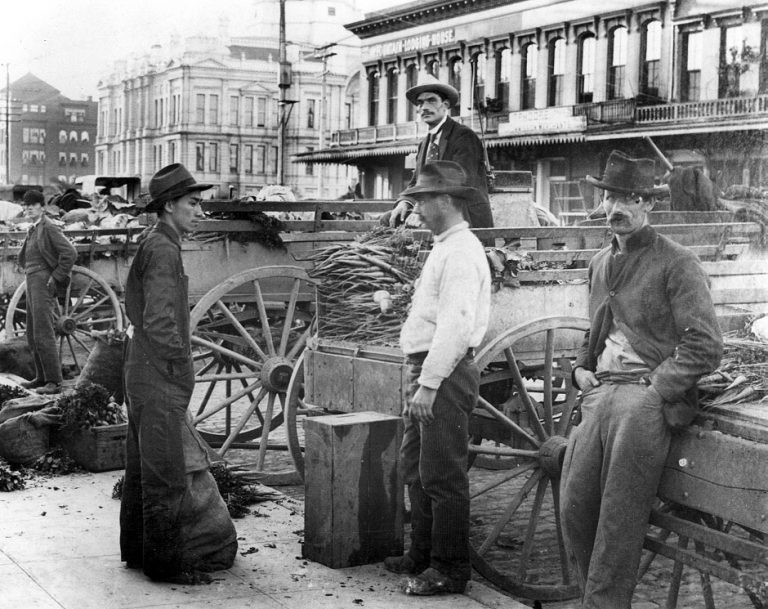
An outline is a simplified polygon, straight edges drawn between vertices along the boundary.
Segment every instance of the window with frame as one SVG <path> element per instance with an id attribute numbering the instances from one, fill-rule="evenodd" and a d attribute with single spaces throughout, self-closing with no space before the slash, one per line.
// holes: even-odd
<path id="1" fill-rule="evenodd" d="M 411 63 L 406 68 L 406 84 L 405 82 L 406 91 L 412 87 L 416 86 L 418 77 L 418 71 L 416 63 Z M 406 121 L 412 121 L 415 119 L 415 107 L 413 104 L 407 103 L 406 108 Z M 351 120 L 350 125 L 348 128 L 351 128 Z"/>
<path id="2" fill-rule="evenodd" d="M 563 105 L 563 97 L 564 81 L 566 58 L 566 41 L 562 38 L 556 38 L 549 43 L 549 59 L 548 66 L 549 76 L 548 99 L 548 106 L 553 107 Z"/>
<path id="3" fill-rule="evenodd" d="M 70 166 L 74 166 L 77 165 L 77 154 L 75 153 L 70 153 L 69 158 L 69 162 Z"/>
<path id="4" fill-rule="evenodd" d="M 255 151 L 256 155 L 255 160 L 255 171 L 259 174 L 265 174 L 266 170 L 266 145 L 257 145 Z"/>
<path id="5" fill-rule="evenodd" d="M 580 38 L 578 45 L 577 60 L 577 103 L 592 103 L 594 99 L 594 80 L 596 61 L 596 37 L 592 34 L 588 34 Z"/>
<path id="6" fill-rule="evenodd" d="M 58 161 L 59 166 L 65 166 L 67 161 L 67 153 L 65 152 L 59 152 L 59 163 Z"/>
<path id="7" fill-rule="evenodd" d="M 60 130 L 59 133 L 59 144 L 63 144 L 67 143 L 68 138 L 67 133 L 65 130 Z"/>
<path id="8" fill-rule="evenodd" d="M 205 114 L 206 98 L 205 94 L 196 94 L 196 124 L 205 124 Z"/>
<path id="9" fill-rule="evenodd" d="M 69 134 L 69 139 L 70 143 L 76 143 L 78 140 L 78 135 L 76 131 L 72 129 Z"/>
<path id="10" fill-rule="evenodd" d="M 266 127 L 267 117 L 266 119 L 267 98 L 263 97 L 259 97 L 256 101 L 256 125 L 259 127 Z"/>
<path id="11" fill-rule="evenodd" d="M 307 129 L 315 129 L 315 120 L 316 100 L 312 99 L 308 99 L 307 102 L 306 125 Z"/>
<path id="12" fill-rule="evenodd" d="M 209 94 L 209 124 L 214 125 L 219 124 L 219 96 L 216 94 Z"/>
<path id="13" fill-rule="evenodd" d="M 659 97 L 660 78 L 661 40 L 662 29 L 661 22 L 657 20 L 653 20 L 646 23 L 642 30 L 641 47 L 642 60 L 640 80 L 640 89 L 641 97 L 645 98 L 649 101 L 657 101 Z"/>
<path id="14" fill-rule="evenodd" d="M 253 174 L 253 145 L 245 145 L 243 151 L 243 165 L 244 173 L 249 174 Z"/>
<path id="15" fill-rule="evenodd" d="M 176 161 L 176 143 L 174 142 L 169 142 L 168 148 L 169 154 L 169 163 L 175 163 Z"/>
<path id="16" fill-rule="evenodd" d="M 535 109 L 536 84 L 536 80 L 538 57 L 538 48 L 534 42 L 529 42 L 522 47 L 522 56 L 521 77 L 522 81 L 521 86 L 521 109 Z"/>
<path id="17" fill-rule="evenodd" d="M 219 148 L 217 143 L 209 143 L 209 171 L 214 172 L 218 172 L 219 164 L 218 152 L 218 148 Z"/>
<path id="18" fill-rule="evenodd" d="M 345 102 L 344 107 L 344 129 L 352 129 L 352 104 L 349 102 Z"/>
<path id="19" fill-rule="evenodd" d="M 254 127 L 254 97 L 245 97 L 244 117 L 245 127 Z"/>
<path id="20" fill-rule="evenodd" d="M 765 40 L 768 35 L 768 20 L 762 20 L 762 33 L 746 28 L 741 25 L 721 28 L 719 70 L 718 97 L 725 98 L 752 96 L 759 92 L 761 76 L 760 72 L 761 64 L 765 64 L 765 53 L 761 51 L 761 39 Z"/>
<path id="21" fill-rule="evenodd" d="M 440 63 L 438 59 L 434 58 L 427 61 L 426 65 L 426 69 L 427 73 L 435 77 L 435 78 L 439 78 L 439 73 Z"/>
<path id="22" fill-rule="evenodd" d="M 25 143 L 29 143 L 30 141 L 30 129 L 26 127 L 25 126 L 22 130 L 22 142 Z"/>
<path id="23" fill-rule="evenodd" d="M 479 53 L 475 55 L 471 64 L 472 70 L 473 94 L 473 105 L 476 106 L 485 102 L 485 78 L 487 62 L 485 53 Z"/>
<path id="24" fill-rule="evenodd" d="M 271 146 L 270 165 L 270 174 L 275 175 L 277 174 L 278 156 L 278 146 Z"/>
<path id="25" fill-rule="evenodd" d="M 195 162 L 196 171 L 205 171 L 205 143 L 199 142 L 196 145 L 196 164 Z"/>
<path id="26" fill-rule="evenodd" d="M 509 77 L 511 73 L 511 62 L 512 58 L 511 49 L 505 47 L 498 50 L 496 54 L 495 78 L 496 84 L 496 98 L 498 99 L 503 110 L 507 111 L 509 107 L 509 96 L 510 86 Z"/>
<path id="27" fill-rule="evenodd" d="M 625 78 L 628 48 L 628 39 L 627 28 L 622 25 L 613 29 L 609 36 L 608 52 L 609 64 L 607 84 L 607 100 L 621 99 L 624 95 L 624 82 Z"/>
<path id="28" fill-rule="evenodd" d="M 239 96 L 230 96 L 229 121 L 230 125 L 238 126 L 239 118 Z"/>
<path id="29" fill-rule="evenodd" d="M 229 169 L 230 173 L 238 173 L 238 166 L 239 146 L 236 144 L 229 144 Z"/>
<path id="30" fill-rule="evenodd" d="M 387 72 L 387 123 L 392 124 L 397 122 L 398 98 L 398 84 L 399 70 L 395 67 L 390 67 Z"/>
<path id="31" fill-rule="evenodd" d="M 463 67 L 463 62 L 460 57 L 455 57 L 449 64 L 449 84 L 455 88 L 459 93 L 461 90 L 461 78 Z M 450 116 L 457 116 L 460 112 L 460 104 L 456 103 L 450 110 Z M 439 66 L 439 62 L 433 62 Z M 437 73 L 437 67 L 435 69 Z"/>
<path id="32" fill-rule="evenodd" d="M 379 96 L 379 73 L 377 69 L 369 73 L 369 89 L 368 96 L 369 118 L 369 126 L 374 126 L 378 124 Z"/>
<path id="33" fill-rule="evenodd" d="M 81 153 L 81 167 L 85 167 L 89 166 L 89 154 L 87 153 Z"/>
<path id="34" fill-rule="evenodd" d="M 89 139 L 89 135 L 88 131 L 82 131 L 80 135 L 80 141 L 84 143 L 88 143 L 90 138 Z"/>
<path id="35" fill-rule="evenodd" d="M 701 84 L 701 74 L 703 51 L 702 40 L 703 42 L 703 35 L 701 31 L 684 33 L 682 40 L 683 44 L 682 53 L 684 60 L 681 77 L 681 93 L 682 101 L 698 101 L 700 98 Z"/>

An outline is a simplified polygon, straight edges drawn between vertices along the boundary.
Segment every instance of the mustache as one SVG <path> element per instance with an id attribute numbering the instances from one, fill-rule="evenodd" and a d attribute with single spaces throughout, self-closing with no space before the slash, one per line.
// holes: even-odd
<path id="1" fill-rule="evenodd" d="M 627 218 L 629 217 L 625 214 L 619 212 L 617 213 L 612 213 L 609 217 L 609 222 L 620 221 Z"/>

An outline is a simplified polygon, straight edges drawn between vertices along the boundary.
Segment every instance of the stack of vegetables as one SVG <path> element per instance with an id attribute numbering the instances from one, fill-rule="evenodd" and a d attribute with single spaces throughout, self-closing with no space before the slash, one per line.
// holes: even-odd
<path id="1" fill-rule="evenodd" d="M 409 306 L 414 283 L 423 264 L 419 255 L 423 242 L 415 238 L 412 231 L 400 229 L 379 228 L 364 235 L 356 241 L 333 244 L 320 249 L 311 257 L 315 267 L 308 274 L 318 281 L 318 335 L 323 338 L 389 346 L 397 346 L 400 330 Z"/>

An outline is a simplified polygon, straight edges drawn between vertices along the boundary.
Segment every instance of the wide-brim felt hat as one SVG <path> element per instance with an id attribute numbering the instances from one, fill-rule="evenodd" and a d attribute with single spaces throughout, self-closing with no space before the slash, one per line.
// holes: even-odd
<path id="1" fill-rule="evenodd" d="M 431 74 L 425 74 L 422 77 L 420 74 L 419 80 L 416 85 L 406 90 L 405 96 L 411 103 L 416 104 L 418 96 L 424 92 L 436 92 L 449 102 L 451 107 L 455 106 L 459 99 L 459 92 L 452 86 L 441 82 Z"/>
<path id="2" fill-rule="evenodd" d="M 198 192 L 212 188 L 213 184 L 198 183 L 186 168 L 181 163 L 174 163 L 164 167 L 154 174 L 150 180 L 149 188 L 150 201 L 144 210 L 148 212 L 158 211 L 165 202 L 172 200 L 193 192 Z"/>
<path id="3" fill-rule="evenodd" d="M 478 199 L 482 196 L 476 188 L 467 185 L 467 175 L 462 166 L 452 161 L 434 161 L 425 164 L 418 175 L 416 183 L 402 192 L 400 196 L 416 199 L 428 194 L 448 194 L 455 197 L 467 200 Z"/>
<path id="4" fill-rule="evenodd" d="M 668 192 L 667 186 L 656 186 L 654 182 L 655 164 L 652 159 L 645 158 L 635 159 L 619 151 L 614 150 L 610 153 L 603 177 L 599 179 L 589 175 L 585 177 L 586 181 L 597 187 L 608 191 L 626 194 L 632 193 L 647 196 L 660 195 Z"/>

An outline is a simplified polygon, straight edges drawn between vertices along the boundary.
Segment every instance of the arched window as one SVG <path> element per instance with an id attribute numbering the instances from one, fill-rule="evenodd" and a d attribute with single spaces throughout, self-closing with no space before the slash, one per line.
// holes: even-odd
<path id="1" fill-rule="evenodd" d="M 60 130 L 59 133 L 59 144 L 63 144 L 67 143 L 68 138 L 67 133 L 65 130 Z"/>
<path id="2" fill-rule="evenodd" d="M 418 78 L 418 70 L 417 65 L 412 63 L 406 67 L 406 91 L 412 87 L 416 86 Z M 409 103 L 406 108 L 406 120 L 411 121 L 415 119 L 415 109 L 414 105 Z"/>
<path id="3" fill-rule="evenodd" d="M 90 142 L 89 141 L 89 133 L 86 131 L 82 131 L 80 137 L 80 141 L 84 143 Z"/>
<path id="4" fill-rule="evenodd" d="M 659 97 L 660 74 L 659 74 L 661 54 L 661 33 L 662 31 L 661 22 L 657 20 L 653 20 L 646 23 L 642 31 L 641 51 L 642 55 L 640 91 L 641 95 L 646 101 L 653 102 L 658 101 Z"/>
<path id="5" fill-rule="evenodd" d="M 590 33 L 580 38 L 578 46 L 577 67 L 577 99 L 578 103 L 592 103 L 594 95 L 594 81 L 596 49 L 596 39 L 594 35 Z"/>
<path id="6" fill-rule="evenodd" d="M 565 66 L 566 44 L 565 39 L 557 38 L 549 42 L 548 55 L 548 70 L 549 74 L 548 93 L 548 106 L 560 106 L 563 102 L 563 97 Z"/>
<path id="7" fill-rule="evenodd" d="M 436 58 L 431 60 L 426 63 L 427 73 L 435 77 L 435 78 L 439 78 L 439 71 L 440 63 Z"/>
<path id="8" fill-rule="evenodd" d="M 625 74 L 627 58 L 627 48 L 628 42 L 627 27 L 620 26 L 611 31 L 609 36 L 608 55 L 609 64 L 607 90 L 607 100 L 618 99 L 623 97 Z"/>
<path id="9" fill-rule="evenodd" d="M 463 66 L 463 62 L 460 57 L 454 57 L 449 64 L 449 84 L 461 94 L 461 77 Z M 458 103 L 452 107 L 450 111 L 451 116 L 455 116 L 460 114 L 460 103 Z"/>
<path id="10" fill-rule="evenodd" d="M 496 55 L 495 77 L 496 85 L 496 96 L 503 110 L 509 109 L 509 76 L 511 72 L 511 50 L 508 48 L 501 48 Z"/>
<path id="11" fill-rule="evenodd" d="M 368 74 L 369 84 L 369 97 L 368 101 L 369 111 L 369 126 L 374 126 L 378 124 L 379 95 L 380 75 L 378 70 L 373 70 Z"/>
<path id="12" fill-rule="evenodd" d="M 535 109 L 536 81 L 538 54 L 538 49 L 535 43 L 531 42 L 523 46 L 521 50 L 522 59 L 521 80 L 522 78 L 521 89 L 521 103 L 522 109 Z"/>
<path id="13" fill-rule="evenodd" d="M 72 130 L 69 134 L 69 141 L 72 142 L 77 142 L 78 140 L 78 136 L 76 131 L 74 130 Z"/>
<path id="14" fill-rule="evenodd" d="M 473 97 L 473 105 L 476 106 L 485 102 L 485 87 L 486 61 L 486 53 L 477 53 L 473 58 L 471 63 L 472 71 Z"/>
<path id="15" fill-rule="evenodd" d="M 396 67 L 392 67 L 387 70 L 387 123 L 392 124 L 397 122 L 398 94 L 398 79 L 399 71 Z"/>

